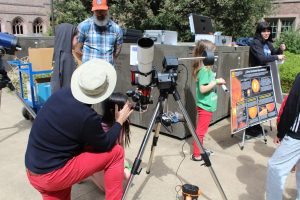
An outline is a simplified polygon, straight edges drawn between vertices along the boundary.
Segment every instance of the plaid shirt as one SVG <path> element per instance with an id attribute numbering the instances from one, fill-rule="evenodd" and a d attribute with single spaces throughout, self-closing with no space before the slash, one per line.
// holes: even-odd
<path id="1" fill-rule="evenodd" d="M 108 23 L 105 31 L 101 31 L 99 26 L 95 25 L 93 20 L 93 16 L 80 23 L 78 28 L 79 32 L 79 42 L 84 44 L 82 50 L 83 54 L 82 61 L 83 63 L 93 58 L 99 58 L 104 59 L 112 64 L 114 63 L 113 58 L 114 51 L 115 51 L 117 46 L 123 44 L 123 33 L 121 27 L 111 20 L 110 19 Z"/>

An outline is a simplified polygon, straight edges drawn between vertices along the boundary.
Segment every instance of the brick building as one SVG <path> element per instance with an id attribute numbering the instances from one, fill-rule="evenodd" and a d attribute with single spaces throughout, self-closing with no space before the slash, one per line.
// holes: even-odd
<path id="1" fill-rule="evenodd" d="M 300 29 L 300 0 L 274 0 L 273 5 L 274 3 L 274 7 L 273 14 L 269 16 L 265 17 L 266 21 L 270 22 L 272 29 L 273 38 L 279 37 L 281 32 L 288 30 L 296 30 Z"/>
<path id="2" fill-rule="evenodd" d="M 14 34 L 23 35 L 37 35 L 46 34 L 50 26 L 51 4 L 51 0 L 0 0 L 0 32 L 6 32 Z"/>

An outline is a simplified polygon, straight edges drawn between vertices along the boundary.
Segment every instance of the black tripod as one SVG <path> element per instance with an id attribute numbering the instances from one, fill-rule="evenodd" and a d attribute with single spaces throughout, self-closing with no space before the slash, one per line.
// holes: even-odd
<path id="1" fill-rule="evenodd" d="M 176 102 L 177 102 L 185 120 L 187 123 L 189 130 L 196 142 L 202 153 L 201 155 L 204 161 L 204 164 L 208 167 L 212 177 L 223 199 L 224 200 L 228 200 L 213 169 L 210 162 L 209 158 L 204 149 L 199 139 L 196 134 L 195 130 L 192 124 L 189 116 L 180 99 L 180 96 L 175 85 L 171 89 L 165 90 L 167 89 L 161 90 L 160 89 L 160 93 L 156 107 L 151 119 L 150 123 L 143 140 L 136 158 L 133 164 L 133 169 L 132 167 L 131 173 L 122 197 L 122 200 L 126 200 L 126 195 L 130 187 L 134 177 L 134 175 L 140 174 L 141 170 L 139 168 L 142 161 L 141 159 L 143 155 L 146 145 L 148 141 L 154 125 L 157 122 L 157 126 L 155 132 L 155 136 L 153 137 L 153 141 L 151 149 L 151 153 L 147 169 L 147 173 L 149 173 L 153 158 L 155 147 L 157 144 L 161 123 L 156 121 L 158 116 L 162 114 L 164 104 L 169 94 L 172 94 Z"/>

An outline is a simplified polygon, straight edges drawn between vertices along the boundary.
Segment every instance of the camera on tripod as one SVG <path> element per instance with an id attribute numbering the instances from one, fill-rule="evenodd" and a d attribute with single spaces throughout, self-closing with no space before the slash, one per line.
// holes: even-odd
<path id="1" fill-rule="evenodd" d="M 131 67 L 131 84 L 138 87 L 134 90 L 127 91 L 127 95 L 136 103 L 133 109 L 137 111 L 143 112 L 147 110 L 149 104 L 154 103 L 151 99 L 151 92 L 153 87 L 157 87 L 161 92 L 169 94 L 173 91 L 177 84 L 178 73 L 177 72 L 179 64 L 179 59 L 175 56 L 165 56 L 162 63 L 163 68 L 163 72 L 158 72 L 152 64 L 154 55 L 154 42 L 152 39 L 146 37 L 140 38 L 137 43 L 137 58 L 138 64 Z M 205 51 L 202 58 L 205 65 L 214 65 L 214 54 L 211 52 L 207 52 Z M 194 58 L 186 58 L 189 59 L 196 59 Z"/>
<path id="2" fill-rule="evenodd" d="M 206 65 L 214 65 L 215 55 L 211 52 L 204 52 L 200 57 L 178 58 L 174 56 L 165 56 L 163 60 L 163 72 L 158 72 L 152 65 L 154 50 L 154 42 L 149 38 L 142 38 L 138 40 L 137 57 L 138 65 L 131 68 L 131 84 L 138 87 L 134 90 L 130 90 L 126 93 L 136 103 L 133 109 L 144 113 L 147 109 L 149 104 L 154 102 L 151 99 L 151 91 L 153 87 L 157 87 L 159 90 L 159 97 L 149 124 L 147 130 L 132 168 L 131 173 L 124 191 L 122 198 L 124 200 L 129 189 L 134 176 L 140 174 L 141 170 L 140 165 L 142 162 L 141 158 L 144 152 L 145 148 L 153 129 L 155 123 L 156 124 L 155 133 L 153 138 L 149 160 L 146 173 L 150 173 L 154 152 L 157 145 L 161 126 L 162 124 L 168 131 L 167 127 L 174 123 L 181 122 L 185 122 L 196 143 L 203 153 L 202 156 L 205 166 L 209 167 L 214 180 L 224 200 L 227 200 L 226 196 L 211 166 L 210 160 L 195 131 L 195 129 L 189 116 L 181 100 L 180 94 L 177 89 L 178 68 L 180 60 L 185 60 L 202 59 L 205 66 Z M 169 94 L 172 95 L 182 114 L 182 117 L 171 112 L 164 112 L 164 106 L 167 102 Z M 183 192 L 185 199 L 194 199 L 196 200 L 199 195 L 198 190 L 190 187 L 185 187 Z"/>
<path id="3" fill-rule="evenodd" d="M 177 75 L 178 63 L 178 59 L 174 56 L 168 56 L 164 57 L 163 64 L 164 72 L 158 72 L 152 64 L 153 60 L 154 52 L 154 40 L 145 37 L 138 40 L 138 49 L 137 54 L 138 66 L 131 66 L 131 84 L 138 87 L 134 90 L 128 90 L 127 94 L 135 103 L 134 110 L 142 112 L 147 110 L 148 105 L 154 103 L 151 99 L 151 91 L 153 87 L 157 87 L 159 90 L 167 92 L 172 90 L 170 89 L 176 86 Z"/>

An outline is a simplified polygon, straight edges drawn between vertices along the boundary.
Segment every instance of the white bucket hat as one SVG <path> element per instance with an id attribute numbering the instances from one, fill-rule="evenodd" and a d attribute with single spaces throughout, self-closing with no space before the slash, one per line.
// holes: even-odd
<path id="1" fill-rule="evenodd" d="M 88 104 L 93 104 L 100 103 L 111 95 L 116 85 L 117 77 L 116 71 L 112 65 L 104 60 L 95 58 L 86 62 L 78 67 L 73 73 L 71 80 L 71 90 L 74 97 L 79 101 Z"/>

